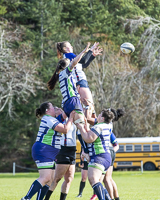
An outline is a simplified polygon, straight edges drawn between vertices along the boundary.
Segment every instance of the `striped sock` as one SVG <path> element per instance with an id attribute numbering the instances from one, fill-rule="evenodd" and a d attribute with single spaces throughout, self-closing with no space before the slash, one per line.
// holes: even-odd
<path id="1" fill-rule="evenodd" d="M 42 190 L 42 185 L 38 182 L 40 181 L 35 180 L 32 184 L 27 194 L 24 198 L 27 199 L 31 199 L 33 195 L 37 193 L 41 188 Z"/>
<path id="2" fill-rule="evenodd" d="M 105 198 L 107 200 L 112 200 L 106 188 L 104 188 Z"/>
<path id="3" fill-rule="evenodd" d="M 92 188 L 93 188 L 95 192 L 98 197 L 99 200 L 105 200 L 104 190 L 103 185 L 99 182 L 92 186 Z"/>
<path id="4" fill-rule="evenodd" d="M 47 193 L 49 189 L 49 187 L 50 186 L 46 185 L 42 187 L 38 192 L 36 200 L 43 200 L 44 197 Z"/>

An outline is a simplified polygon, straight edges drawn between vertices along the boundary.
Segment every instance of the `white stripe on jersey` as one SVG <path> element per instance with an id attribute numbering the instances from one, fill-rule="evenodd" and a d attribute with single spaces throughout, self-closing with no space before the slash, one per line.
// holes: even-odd
<path id="1" fill-rule="evenodd" d="M 92 156 L 92 155 L 96 155 L 100 153 L 109 152 L 110 135 L 112 131 L 112 126 L 111 122 L 110 124 L 102 123 L 100 123 L 95 125 L 91 128 L 91 132 L 92 131 L 99 137 L 92 143 L 88 144 L 89 155 Z"/>
<path id="2" fill-rule="evenodd" d="M 63 105 L 65 101 L 74 96 L 77 96 L 78 94 L 78 92 L 76 88 L 76 84 L 71 71 L 69 71 L 68 66 L 67 68 L 60 72 L 59 77 L 60 90 L 63 97 L 62 103 Z"/>
<path id="3" fill-rule="evenodd" d="M 40 126 L 39 129 L 37 136 L 36 141 L 38 141 L 45 144 L 50 145 L 56 148 L 60 149 L 60 140 L 61 134 L 56 131 L 54 131 L 54 128 L 60 123 L 57 119 L 53 117 L 48 115 L 44 115 L 41 120 Z"/>
<path id="4" fill-rule="evenodd" d="M 78 63 L 74 68 L 73 70 L 73 74 L 74 78 L 76 81 L 76 83 L 81 80 L 86 80 L 87 82 L 87 79 L 82 67 L 82 64 Z"/>
<path id="5" fill-rule="evenodd" d="M 76 146 L 76 130 L 77 130 L 76 126 L 72 123 L 72 125 L 70 129 L 67 133 L 68 134 L 63 134 L 61 138 L 61 145 L 64 146 Z M 66 124 L 66 121 L 65 122 Z"/>

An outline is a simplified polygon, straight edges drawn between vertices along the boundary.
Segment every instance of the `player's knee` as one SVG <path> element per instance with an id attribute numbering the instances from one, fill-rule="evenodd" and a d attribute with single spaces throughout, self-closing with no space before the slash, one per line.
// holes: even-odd
<path id="1" fill-rule="evenodd" d="M 70 176 L 71 177 L 67 177 L 65 180 L 67 183 L 71 183 L 72 182 L 74 177 Z"/>
<path id="2" fill-rule="evenodd" d="M 57 183 L 56 184 L 62 179 L 60 178 L 55 178 L 55 180 L 53 180 Z"/>
<path id="3" fill-rule="evenodd" d="M 81 181 L 84 182 L 87 180 L 87 177 L 82 177 Z"/>
<path id="4" fill-rule="evenodd" d="M 43 182 L 48 183 L 51 181 L 51 175 L 47 174 L 49 175 L 43 176 Z"/>
<path id="5" fill-rule="evenodd" d="M 98 182 L 100 181 L 95 177 L 88 177 L 88 179 L 91 185 L 93 185 Z"/>
<path id="6" fill-rule="evenodd" d="M 77 123 L 85 123 L 83 112 L 82 114 L 80 113 L 76 113 L 74 117 L 74 121 L 75 125 Z"/>

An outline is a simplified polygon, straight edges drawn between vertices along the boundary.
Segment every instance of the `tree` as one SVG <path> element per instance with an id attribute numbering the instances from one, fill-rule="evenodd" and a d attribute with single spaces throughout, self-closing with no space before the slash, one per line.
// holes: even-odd
<path id="1" fill-rule="evenodd" d="M 24 43 L 20 45 L 18 49 L 12 49 L 16 43 L 21 41 L 23 36 L 24 32 L 21 28 L 11 23 L 6 23 L 8 24 L 3 23 L 0 27 L 1 42 L 0 44 L 1 48 L 0 55 L 0 92 L 1 90 L 0 97 L 0 112 L 4 111 L 5 106 L 8 106 L 8 112 L 11 118 L 14 109 L 13 100 L 15 97 L 17 102 L 27 101 L 28 96 L 31 94 L 35 95 L 37 87 L 44 89 L 42 81 L 39 80 L 36 75 L 37 73 L 37 68 L 39 67 L 38 62 L 34 61 L 31 51 L 30 45 Z"/>
<path id="2" fill-rule="evenodd" d="M 160 102 L 159 103 L 160 95 L 160 84 L 158 80 L 155 76 L 154 70 L 156 69 L 157 75 L 159 78 L 159 68 L 156 62 L 154 68 L 150 69 L 147 66 L 141 69 L 137 69 L 131 64 L 130 55 L 125 55 L 123 58 L 120 52 L 113 51 L 114 47 L 110 44 L 104 50 L 103 56 L 95 59 L 92 63 L 88 70 L 87 76 L 93 93 L 95 105 L 98 113 L 105 107 L 110 108 L 108 107 L 119 108 L 124 108 L 126 112 L 125 117 L 120 120 L 114 125 L 114 129 L 118 137 L 137 136 L 157 136 L 159 131 L 157 128 L 158 119 Z"/>

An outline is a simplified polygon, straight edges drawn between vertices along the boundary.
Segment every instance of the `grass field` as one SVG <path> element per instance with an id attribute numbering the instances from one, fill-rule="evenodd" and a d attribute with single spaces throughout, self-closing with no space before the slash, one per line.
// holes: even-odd
<path id="1" fill-rule="evenodd" d="M 139 171 L 134 171 L 120 172 L 115 171 L 114 173 L 113 171 L 113 178 L 117 184 L 120 198 L 122 200 L 160 200 L 160 171 L 156 171 L 144 172 L 143 174 Z M 38 178 L 38 173 L 18 173 L 14 176 L 11 174 L 0 174 L 0 200 L 19 200 L 27 193 L 30 186 L 33 181 L 37 178 Z M 78 194 L 80 179 L 81 181 L 81 176 L 80 172 L 77 172 L 73 181 L 68 195 L 66 200 L 76 200 L 75 196 Z M 88 181 L 87 180 L 86 186 L 83 193 L 83 197 L 79 199 L 82 200 L 89 200 L 92 194 L 92 190 L 90 185 Z M 51 200 L 59 200 L 60 190 L 62 180 L 61 180 L 51 197 Z M 31 199 L 36 200 L 36 195 Z"/>

